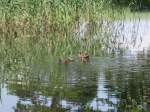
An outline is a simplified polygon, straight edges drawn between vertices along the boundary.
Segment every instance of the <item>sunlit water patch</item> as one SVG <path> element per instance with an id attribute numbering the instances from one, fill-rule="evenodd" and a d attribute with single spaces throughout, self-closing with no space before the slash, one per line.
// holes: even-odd
<path id="1" fill-rule="evenodd" d="M 96 22 L 95 25 L 96 29 L 95 27 L 96 32 L 89 36 L 92 36 L 92 39 L 95 39 L 102 38 L 101 42 L 102 40 L 106 46 L 108 42 L 111 46 L 110 47 L 115 49 L 126 48 L 128 49 L 128 52 L 135 53 L 135 51 L 146 51 L 150 45 L 150 36 L 149 38 L 150 32 L 150 21 L 145 19 L 142 19 L 142 21 L 139 17 L 139 19 L 132 20 L 128 20 L 124 21 L 125 20 L 119 21 L 119 20 L 115 22 L 107 21 Z M 86 22 L 82 22 L 84 23 L 80 23 L 78 27 L 77 33 L 80 37 L 81 39 L 86 38 L 87 35 L 86 34 L 92 29 L 90 25 L 92 23 Z M 106 39 L 110 37 L 111 37 L 111 39 Z M 109 49 L 108 52 L 110 52 Z M 107 37 L 108 35 L 109 37 Z M 106 41 L 106 43 L 104 42 Z"/>
<path id="2" fill-rule="evenodd" d="M 126 42 L 128 45 L 128 49 L 133 52 L 136 51 L 143 51 L 147 49 L 148 49 L 148 48 L 150 45 L 150 37 L 149 39 L 150 31 L 150 21 L 148 20 L 138 20 L 140 21 L 134 20 L 136 21 L 130 21 L 122 23 L 124 24 L 124 27 L 122 31 L 120 32 L 122 32 L 122 36 L 127 39 Z"/>

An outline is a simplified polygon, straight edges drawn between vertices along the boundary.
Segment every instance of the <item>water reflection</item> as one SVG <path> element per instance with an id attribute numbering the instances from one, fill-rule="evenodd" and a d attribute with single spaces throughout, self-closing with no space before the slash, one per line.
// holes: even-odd
<path id="1" fill-rule="evenodd" d="M 150 29 L 150 21 L 148 20 L 139 20 L 141 19 L 137 20 L 138 19 L 130 21 L 122 22 L 117 22 L 114 26 L 116 30 L 117 26 L 119 26 L 119 24 L 123 24 L 121 25 L 125 27 L 122 27 L 122 31 L 121 29 L 119 32 L 120 33 L 122 34 L 122 38 L 119 38 L 121 43 L 125 43 L 122 45 L 124 46 L 128 45 L 127 46 L 134 54 L 134 51 L 140 51 L 145 50 L 149 47 L 150 43 L 149 35 Z M 118 32 L 116 32 L 115 34 L 117 35 Z M 119 34 L 118 36 L 120 36 Z"/>
<path id="2" fill-rule="evenodd" d="M 72 112 L 85 111 L 120 112 L 124 111 L 127 112 L 146 112 L 150 111 L 150 56 L 150 49 L 144 49 L 148 47 L 150 42 L 148 38 L 150 25 L 147 21 L 147 29 L 145 29 L 145 22 L 136 22 L 130 23 L 127 22 L 121 31 L 125 34 L 122 35 L 130 38 L 134 35 L 131 35 L 130 31 L 133 27 L 138 26 L 138 27 L 134 29 L 139 31 L 137 35 L 139 40 L 142 35 L 142 41 L 137 41 L 137 42 L 133 49 L 133 44 L 128 46 L 130 49 L 126 51 L 123 55 L 118 54 L 114 57 L 92 57 L 90 63 L 86 64 L 81 64 L 80 62 L 76 61 L 66 65 L 65 64 L 61 64 L 54 60 L 58 59 L 51 59 L 48 55 L 44 56 L 34 57 L 32 53 L 30 55 L 22 56 L 22 54 L 14 54 L 10 57 L 5 57 L 4 60 L 0 58 L 0 86 L 1 84 L 0 93 L 0 112 L 61 112 L 65 111 Z M 94 36 L 92 35 L 84 33 L 83 27 L 80 32 L 82 32 L 81 36 L 85 35 Z M 115 37 L 120 36 L 118 32 L 114 32 Z M 86 31 L 90 30 L 95 29 L 90 27 Z M 111 29 L 114 29 L 116 24 L 114 24 Z M 123 41 L 129 43 L 131 42 L 125 41 Z M 135 39 L 134 37 L 131 39 Z M 123 40 L 119 40 L 120 42 Z M 127 43 L 123 43 L 124 45 Z"/>
<path id="3" fill-rule="evenodd" d="M 100 44 L 102 41 L 103 45 L 99 46 L 98 47 L 102 49 L 106 53 L 111 53 L 117 50 L 123 49 L 125 48 L 130 49 L 130 52 L 135 53 L 135 51 L 146 51 L 150 44 L 150 38 L 149 40 L 150 30 L 150 20 L 148 19 L 142 19 L 142 21 L 139 17 L 139 19 L 135 18 L 137 19 L 128 20 L 124 21 L 125 20 L 111 21 L 104 21 L 102 20 L 98 22 L 88 22 L 80 23 L 76 34 L 80 37 L 79 39 L 83 40 L 88 43 L 82 45 L 84 49 L 85 49 L 87 45 L 91 45 L 93 43 L 94 45 L 98 43 Z M 93 55 L 95 53 L 92 51 L 88 51 L 91 52 L 92 52 Z"/>
<path id="4" fill-rule="evenodd" d="M 12 73 L 11 72 L 11 77 L 8 77 L 4 84 L 4 87 L 1 88 L 1 93 L 2 101 L 5 100 L 2 103 L 2 108 L 0 108 L 0 110 L 5 111 L 7 111 L 3 108 L 8 108 L 6 109 L 10 111 L 13 110 L 17 112 L 27 111 L 35 111 L 39 110 L 44 111 L 60 111 L 69 110 L 71 111 L 83 109 L 86 104 L 89 101 L 94 97 L 95 97 L 97 86 L 96 84 L 97 80 L 97 70 L 95 70 L 94 66 L 90 64 L 84 65 L 81 64 L 77 62 L 76 62 L 69 65 L 63 65 L 65 64 L 60 65 L 57 63 L 53 63 L 53 69 L 48 69 L 51 68 L 48 64 L 49 63 L 43 63 L 48 65 L 44 67 L 42 66 L 36 65 L 31 69 L 27 72 L 26 69 L 22 68 L 24 70 L 16 71 Z M 8 100 L 11 104 L 11 105 L 7 103 Z M 46 67 L 49 66 L 49 68 Z M 40 68 L 42 69 L 37 69 Z M 6 105 L 8 104 L 9 106 Z"/>
<path id="5" fill-rule="evenodd" d="M 119 111 L 139 111 L 145 112 L 150 110 L 150 79 L 149 75 L 150 71 L 149 67 L 149 53 L 143 54 L 138 52 L 136 58 L 132 55 L 124 56 L 119 56 L 115 58 L 108 57 L 106 58 L 92 58 L 90 63 L 86 64 L 82 64 L 78 62 L 74 62 L 69 64 L 70 65 L 65 65 L 54 62 L 50 64 L 48 60 L 42 62 L 40 61 L 38 65 L 38 60 L 29 67 L 21 68 L 17 71 L 13 71 L 9 70 L 10 74 L 8 73 L 8 69 L 4 70 L 2 76 L 7 74 L 3 81 L 1 79 L 1 97 L 0 112 L 31 112 L 40 111 L 44 112 L 51 111 L 72 111 L 70 112 L 79 111 L 88 111 L 97 110 L 105 112 L 112 111 L 116 112 Z M 18 66 L 16 65 L 10 65 L 13 66 Z"/>

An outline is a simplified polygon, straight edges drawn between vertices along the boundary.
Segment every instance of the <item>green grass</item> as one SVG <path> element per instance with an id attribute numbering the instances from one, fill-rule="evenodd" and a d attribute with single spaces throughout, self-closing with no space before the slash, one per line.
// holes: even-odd
<path id="1" fill-rule="evenodd" d="M 73 0 L 75 1 L 70 0 L 64 1 L 66 0 L 0 0 L 0 31 L 1 37 L 0 46 L 1 56 L 3 57 L 8 56 L 12 56 L 12 54 L 16 54 L 24 56 L 27 54 L 34 55 L 45 55 L 62 56 L 62 57 L 76 54 L 80 51 L 85 51 L 94 56 L 96 55 L 99 56 L 105 54 L 107 50 L 114 51 L 111 41 L 115 38 L 112 36 L 113 30 L 112 26 L 114 21 L 118 19 L 125 19 L 124 9 L 118 9 L 111 6 L 111 2 L 103 0 Z M 87 23 L 87 31 L 86 31 L 83 39 L 76 33 L 79 28 L 80 24 L 86 23 Z"/>

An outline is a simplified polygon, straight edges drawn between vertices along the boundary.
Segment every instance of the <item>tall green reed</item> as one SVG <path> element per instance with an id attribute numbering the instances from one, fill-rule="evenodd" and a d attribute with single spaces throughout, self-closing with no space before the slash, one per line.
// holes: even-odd
<path id="1" fill-rule="evenodd" d="M 75 54 L 80 51 L 86 51 L 93 55 L 101 55 L 105 52 L 104 48 L 108 48 L 107 42 L 111 39 L 112 32 L 110 30 L 116 18 L 117 13 L 111 7 L 110 2 L 103 0 L 73 0 L 75 1 L 69 0 L 65 1 L 65 0 L 15 0 L 2 0 L 0 3 L 1 8 L 0 13 L 0 17 L 1 19 L 0 24 L 1 42 L 6 45 L 2 47 L 5 47 L 11 49 L 10 52 L 14 53 L 13 50 L 15 51 L 22 52 L 23 55 L 28 52 L 28 53 L 32 51 L 34 55 L 47 54 L 57 56 L 63 55 L 61 56 L 71 55 Z M 79 31 L 84 23 L 87 23 L 81 32 Z M 104 31 L 105 29 L 105 35 L 100 34 L 100 31 Z M 81 33 L 84 33 L 84 37 L 81 37 Z M 107 27 L 104 27 L 106 23 Z"/>

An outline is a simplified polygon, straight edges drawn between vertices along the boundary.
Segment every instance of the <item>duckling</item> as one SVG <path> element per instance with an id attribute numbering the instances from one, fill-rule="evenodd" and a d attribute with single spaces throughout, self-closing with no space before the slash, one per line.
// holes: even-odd
<path id="1" fill-rule="evenodd" d="M 71 61 L 68 59 L 64 59 L 63 62 L 65 64 L 69 64 Z"/>
<path id="2" fill-rule="evenodd" d="M 74 59 L 72 58 L 66 58 L 62 60 L 60 59 L 59 58 L 59 62 L 65 64 L 69 64 L 69 63 L 74 61 Z"/>
<path id="3" fill-rule="evenodd" d="M 78 57 L 80 60 L 80 62 L 85 63 L 89 61 L 89 55 L 86 53 L 79 52 Z"/>

